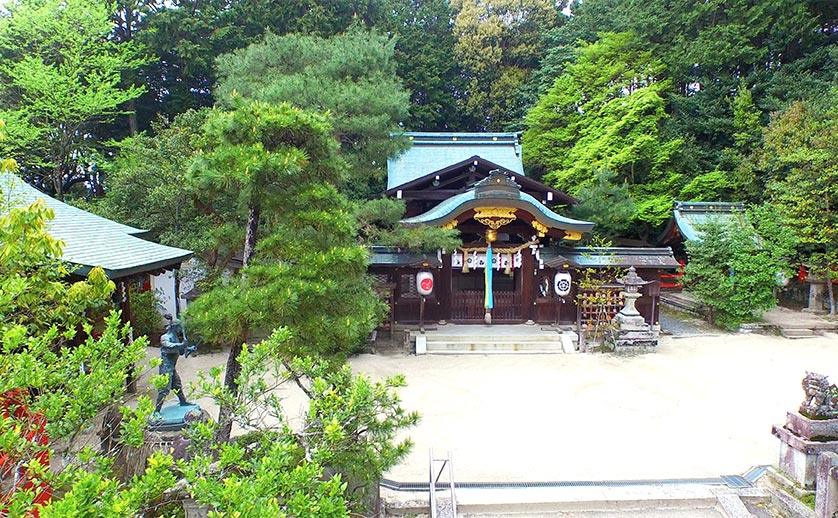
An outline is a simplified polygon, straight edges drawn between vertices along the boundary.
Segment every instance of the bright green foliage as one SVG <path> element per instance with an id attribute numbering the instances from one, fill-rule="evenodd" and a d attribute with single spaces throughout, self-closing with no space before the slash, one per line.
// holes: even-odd
<path id="1" fill-rule="evenodd" d="M 211 205 L 232 195 L 237 200 L 241 210 L 248 213 L 244 250 L 244 265 L 248 264 L 254 253 L 262 211 L 274 209 L 281 211 L 288 208 L 287 200 L 315 182 L 337 183 L 343 171 L 343 163 L 337 155 L 337 147 L 328 118 L 322 115 L 297 109 L 285 103 L 277 106 L 259 102 L 248 103 L 237 97 L 235 103 L 238 107 L 232 111 L 215 110 L 208 117 L 204 125 L 206 143 L 194 159 L 188 180 L 195 192 L 199 192 L 204 204 Z"/>
<path id="2" fill-rule="evenodd" d="M 198 455 L 182 466 L 193 495 L 222 517 L 239 510 L 243 516 L 346 516 L 345 500 L 353 512 L 368 512 L 367 489 L 374 486 L 385 471 L 404 458 L 412 444 L 407 439 L 396 441 L 398 433 L 417 422 L 418 415 L 403 411 L 394 389 L 404 385 L 401 377 L 379 382 L 352 375 L 348 365 L 337 370 L 312 359 L 280 360 L 275 351 L 288 348 L 282 343 L 291 337 L 287 329 L 279 328 L 265 341 L 243 349 L 239 357 L 241 372 L 238 378 L 239 392 L 233 393 L 222 386 L 219 369 L 202 378 L 200 392 L 212 396 L 220 405 L 235 409 L 230 415 L 241 427 L 254 431 L 230 445 L 215 443 L 216 430 L 222 424 L 213 422 L 199 425 L 193 430 L 192 437 Z M 298 417 L 295 408 L 284 407 L 279 390 L 292 390 L 295 384 L 308 400 L 308 411 L 292 432 L 289 424 Z"/>
<path id="3" fill-rule="evenodd" d="M 201 129 L 208 111 L 199 112 L 191 111 L 179 116 L 170 123 L 159 121 L 153 125 L 155 135 L 143 134 L 119 142 L 118 155 L 106 165 L 106 178 L 107 196 L 82 206 L 111 219 L 149 231 L 149 237 L 164 244 L 202 251 L 211 249 L 217 235 L 223 235 L 220 218 L 210 210 L 203 212 L 194 204 L 197 194 L 190 189 L 187 174 L 194 154 L 200 145 Z"/>
<path id="4" fill-rule="evenodd" d="M 741 80 L 739 86 L 737 93 L 732 102 L 733 119 L 733 123 L 735 131 L 733 135 L 736 148 L 745 152 L 752 151 L 760 142 L 763 129 L 761 122 L 761 113 L 754 104 L 751 90 Z"/>
<path id="5" fill-rule="evenodd" d="M 670 186 L 667 178 L 638 180 L 642 184 L 650 183 L 649 188 L 631 188 L 640 214 L 646 213 L 651 222 L 673 198 L 682 199 L 753 200 L 761 203 L 766 192 L 755 173 L 753 153 L 760 145 L 762 128 L 768 121 L 768 113 L 783 109 L 788 102 L 803 98 L 819 98 L 833 85 L 837 47 L 831 29 L 838 14 L 831 3 L 818 1 L 789 2 L 785 0 L 672 2 L 668 0 L 587 0 L 573 3 L 572 16 L 548 35 L 550 45 L 534 88 L 546 92 L 557 78 L 560 82 L 589 45 L 604 41 L 612 33 L 633 32 L 641 43 L 641 48 L 663 64 L 658 80 L 667 79 L 671 85 L 663 95 L 667 117 L 660 121 L 660 142 L 681 141 L 678 151 L 670 157 L 669 169 L 683 177 Z M 563 148 L 580 132 L 569 130 L 565 141 L 554 139 Z M 643 201 L 649 193 L 662 194 L 661 203 Z M 558 126 L 571 128 L 575 121 L 568 117 Z M 532 150 L 527 141 L 524 147 L 525 154 Z M 534 174 L 549 172 L 533 168 Z M 567 103 L 577 102 L 570 96 Z M 642 61 L 632 57 L 633 64 Z"/>
<path id="6" fill-rule="evenodd" d="M 594 232 L 604 238 L 610 238 L 625 232 L 629 227 L 635 212 L 635 206 L 625 183 L 615 185 L 613 181 L 617 174 L 607 169 L 600 169 L 595 171 L 593 181 L 586 184 L 577 191 L 576 196 L 580 203 L 571 208 L 572 217 L 580 220 L 596 222 Z"/>
<path id="7" fill-rule="evenodd" d="M 348 162 L 351 177 L 346 189 L 361 196 L 382 191 L 386 159 L 403 148 L 406 143 L 391 137 L 408 114 L 408 95 L 395 75 L 393 56 L 394 41 L 388 37 L 353 29 L 345 34 L 326 39 L 312 36 L 289 35 L 285 36 L 268 35 L 264 41 L 218 59 L 219 85 L 216 93 L 222 105 L 230 106 L 235 93 L 246 99 L 278 104 L 284 102 L 306 110 L 329 111 L 344 159 Z"/>
<path id="8" fill-rule="evenodd" d="M 321 482 L 322 470 L 317 463 L 304 461 L 301 457 L 301 450 L 290 433 L 265 432 L 243 445 L 240 441 L 222 446 L 218 452 L 219 458 L 216 463 L 212 457 L 195 457 L 182 468 L 195 499 L 205 505 L 210 510 L 208 516 L 215 518 L 234 516 L 243 518 L 316 516 L 328 518 L 349 517 L 343 494 L 345 489 L 338 476 Z"/>
<path id="9" fill-rule="evenodd" d="M 830 279 L 834 277 L 832 270 L 838 266 L 838 213 L 835 208 L 838 197 L 838 166 L 835 162 L 835 157 L 838 152 L 838 111 L 835 107 L 836 93 L 818 102 L 796 102 L 785 111 L 774 118 L 766 131 L 762 166 L 767 173 L 770 199 L 784 215 L 800 237 L 803 261 L 811 265 L 813 274 L 826 277 L 831 313 L 836 313 L 835 297 Z"/>
<path id="10" fill-rule="evenodd" d="M 15 173 L 18 169 L 18 165 L 15 159 L 2 156 L 0 156 L 0 174 L 7 173 Z M 5 136 L 5 123 L 3 119 L 0 119 L 0 141 L 4 140 Z M 4 194 L 4 198 L 0 199 L 0 212 L 5 212 L 5 205 L 8 200 L 5 200 L 5 194 L 0 190 L 0 194 Z"/>
<path id="11" fill-rule="evenodd" d="M 778 275 L 788 275 L 789 259 L 794 254 L 794 236 L 782 227 L 780 217 L 769 205 L 757 208 L 749 217 L 732 222 L 712 222 L 700 228 L 701 240 L 686 242 L 689 261 L 685 268 L 684 285 L 711 309 L 710 320 L 724 328 L 735 329 L 740 323 L 754 320 L 763 311 L 775 306 L 774 289 L 777 285 Z"/>
<path id="12" fill-rule="evenodd" d="M 344 365 L 338 370 L 333 370 L 326 365 L 308 360 L 296 360 L 290 364 L 297 378 L 307 378 L 311 381 L 307 388 L 310 399 L 305 430 L 302 441 L 307 453 L 323 465 L 339 473 L 349 486 L 349 498 L 353 508 L 361 507 L 375 491 L 383 473 L 405 458 L 413 444 L 409 438 L 396 442 L 397 432 L 418 423 L 418 414 L 406 412 L 400 405 L 400 399 L 394 390 L 407 384 L 402 376 L 391 377 L 382 382 L 373 382 L 365 376 L 353 376 L 349 365 Z"/>
<path id="13" fill-rule="evenodd" d="M 174 483 L 174 478 L 163 462 L 159 469 L 151 468 L 127 487 L 113 477 L 108 459 L 90 451 L 73 449 L 73 441 L 105 407 L 122 402 L 128 370 L 144 357 L 147 344 L 145 337 L 128 343 L 128 327 L 121 324 L 119 315 L 113 312 L 103 320 L 93 338 L 92 319 L 107 309 L 114 286 L 98 268 L 92 270 L 87 280 L 70 284 L 63 280 L 68 271 L 60 259 L 61 243 L 50 237 L 45 230 L 52 213 L 40 202 L 30 206 L 11 209 L 0 220 L 0 313 L 3 323 L 0 327 L 0 400 L 22 405 L 28 413 L 11 416 L 0 415 L 0 452 L 9 453 L 11 462 L 21 463 L 25 477 L 42 481 L 53 489 L 52 501 L 40 509 L 40 516 L 69 518 L 93 516 L 120 517 L 136 516 L 140 509 Z M 18 490 L 4 495 L 3 505 L 9 509 L 9 516 L 22 516 L 31 509 L 34 492 Z M 127 442 L 137 444 L 137 430 L 143 430 L 152 403 L 146 397 L 139 405 L 148 411 L 130 415 L 126 409 L 125 436 Z M 29 432 L 37 432 L 42 418 L 49 441 L 41 444 Z M 54 465 L 47 469 L 43 463 L 51 457 Z"/>
<path id="14" fill-rule="evenodd" d="M 665 221 L 671 207 L 671 198 L 680 188 L 680 175 L 673 170 L 672 162 L 681 145 L 681 139 L 666 139 L 659 129 L 667 117 L 665 96 L 672 90 L 671 82 L 664 78 L 664 67 L 661 61 L 655 58 L 636 35 L 630 33 L 606 34 L 596 43 L 583 45 L 575 63 L 567 65 L 566 71 L 528 114 L 526 120 L 528 128 L 524 135 L 524 159 L 529 168 L 544 172 L 544 180 L 557 188 L 574 193 L 593 178 L 592 172 L 595 168 L 606 167 L 617 174 L 615 181 L 628 183 L 630 193 L 638 206 L 633 221 L 653 226 Z"/>
<path id="15" fill-rule="evenodd" d="M 60 260 L 63 244 L 46 233 L 47 223 L 54 215 L 42 201 L 27 207 L 13 208 L 0 218 L 0 277 L 3 282 L 3 289 L 0 293 L 0 317 L 5 324 L 18 325 L 31 334 L 41 334 L 56 326 L 59 334 L 56 338 L 71 339 L 78 325 L 86 320 L 85 312 L 93 309 L 107 307 L 109 296 L 115 285 L 108 280 L 101 269 L 92 270 L 88 280 L 69 285 L 63 280 L 69 273 L 66 263 Z"/>
<path id="16" fill-rule="evenodd" d="M 723 171 L 715 170 L 695 177 L 682 188 L 679 197 L 684 200 L 697 201 L 714 201 L 732 199 L 733 195 L 734 187 L 733 179 L 730 173 Z"/>
<path id="17" fill-rule="evenodd" d="M 148 467 L 141 476 L 136 477 L 126 484 L 111 476 L 107 461 L 87 449 L 81 456 L 82 463 L 70 466 L 56 481 L 56 487 L 66 487 L 67 491 L 40 509 L 40 516 L 44 518 L 132 518 L 138 516 L 148 516 L 166 490 L 170 490 L 178 481 L 172 470 L 173 462 L 170 456 L 157 452 L 148 458 Z"/>
<path id="18" fill-rule="evenodd" d="M 282 342 L 280 352 L 286 359 L 296 355 L 342 356 L 358 349 L 383 316 L 383 307 L 371 287 L 371 282 L 367 275 L 367 251 L 357 244 L 357 230 L 352 207 L 332 186 L 323 184 L 307 185 L 296 189 L 293 197 L 287 199 L 272 226 L 272 234 L 265 237 L 259 245 L 258 260 L 243 271 L 241 276 L 202 296 L 189 307 L 187 315 L 191 322 L 190 326 L 210 341 L 235 344 L 256 330 L 267 331 L 278 326 L 286 326 L 291 334 L 290 338 Z"/>
<path id="19" fill-rule="evenodd" d="M 557 25 L 560 15 L 556 3 L 548 0 L 454 0 L 450 3 L 455 10 L 454 29 L 456 40 L 454 47 L 457 59 L 463 66 L 468 83 L 462 100 L 466 113 L 481 123 L 479 128 L 485 130 L 500 130 L 510 125 L 518 126 L 525 107 L 520 91 L 529 80 L 545 50 L 543 34 Z"/>
<path id="20" fill-rule="evenodd" d="M 24 176 L 34 183 L 52 191 L 62 201 L 65 191 L 76 182 L 87 181 L 97 184 L 98 179 L 90 170 L 94 152 L 103 145 L 93 134 L 97 127 L 120 113 L 122 104 L 140 95 L 143 89 L 134 87 L 120 88 L 121 72 L 139 66 L 143 61 L 130 45 L 117 43 L 107 39 L 112 29 L 110 4 L 91 0 L 19 0 L 6 5 L 10 15 L 0 18 L 0 77 L 2 81 L 0 88 L 0 115 L 10 123 L 10 144 L 5 144 L 4 151 L 12 158 L 26 155 L 27 161 L 22 163 Z"/>

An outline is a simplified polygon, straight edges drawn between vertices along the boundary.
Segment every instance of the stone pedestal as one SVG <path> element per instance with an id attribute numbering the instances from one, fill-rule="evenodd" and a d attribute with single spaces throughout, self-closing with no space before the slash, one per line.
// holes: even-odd
<path id="1" fill-rule="evenodd" d="M 818 458 L 816 468 L 816 489 L 815 514 L 817 518 L 830 518 L 838 514 L 838 480 L 836 477 L 836 470 L 838 470 L 838 454 L 830 452 L 822 453 Z"/>
<path id="2" fill-rule="evenodd" d="M 803 312 L 821 314 L 826 312 L 824 309 L 824 296 L 825 286 L 824 281 L 817 279 L 812 279 L 807 281 L 809 284 L 809 289 L 808 306 L 802 310 Z"/>
<path id="3" fill-rule="evenodd" d="M 659 334 L 659 329 L 654 329 L 648 324 L 645 321 L 641 315 L 626 315 L 622 311 L 617 314 L 613 320 L 615 327 L 609 334 L 608 341 L 613 345 L 615 353 L 641 353 L 654 351 L 658 344 Z"/>
<path id="4" fill-rule="evenodd" d="M 838 419 L 812 420 L 796 412 L 787 414 L 787 422 L 785 426 L 772 426 L 772 432 L 780 441 L 779 468 L 790 476 L 796 482 L 806 489 L 814 489 L 815 485 L 817 469 L 817 459 L 820 454 L 829 452 L 838 453 Z"/>

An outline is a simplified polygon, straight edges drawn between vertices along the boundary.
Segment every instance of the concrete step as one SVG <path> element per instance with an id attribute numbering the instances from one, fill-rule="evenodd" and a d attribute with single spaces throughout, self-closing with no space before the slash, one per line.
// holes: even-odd
<path id="1" fill-rule="evenodd" d="M 789 339 L 810 338 L 817 336 L 814 331 L 810 329 L 792 328 L 783 327 L 781 330 L 781 335 Z"/>
<path id="2" fill-rule="evenodd" d="M 464 341 L 440 341 L 429 339 L 427 343 L 429 350 L 436 349 L 444 349 L 493 350 L 512 349 L 517 350 L 562 348 L 561 339 L 557 336 L 553 341 L 510 340 L 502 342 Z"/>
<path id="3" fill-rule="evenodd" d="M 469 343 L 485 343 L 483 344 L 498 343 L 527 342 L 559 342 L 561 334 L 556 332 L 532 333 L 524 333 L 512 335 L 476 334 L 447 334 L 435 332 L 430 332 L 426 334 L 428 342 Z"/>

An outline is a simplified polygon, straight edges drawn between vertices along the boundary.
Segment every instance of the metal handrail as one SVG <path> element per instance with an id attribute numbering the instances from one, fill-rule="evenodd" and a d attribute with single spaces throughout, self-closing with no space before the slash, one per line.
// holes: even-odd
<path id="1" fill-rule="evenodd" d="M 429 495 L 430 517 L 437 518 L 438 511 L 436 495 L 437 487 L 440 478 L 447 467 L 448 475 L 448 490 L 450 495 L 453 517 L 457 518 L 457 507 L 453 469 L 452 455 L 450 451 L 447 452 L 447 457 L 442 459 L 434 458 L 433 449 L 429 449 Z M 438 471 L 436 471 L 436 462 L 443 462 Z"/>

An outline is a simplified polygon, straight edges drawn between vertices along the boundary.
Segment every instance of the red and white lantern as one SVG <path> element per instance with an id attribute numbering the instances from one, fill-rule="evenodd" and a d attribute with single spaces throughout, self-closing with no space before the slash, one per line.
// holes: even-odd
<path id="1" fill-rule="evenodd" d="M 416 276 L 416 282 L 417 290 L 420 295 L 424 297 L 429 296 L 433 292 L 434 282 L 433 274 L 429 271 L 420 271 Z"/>

